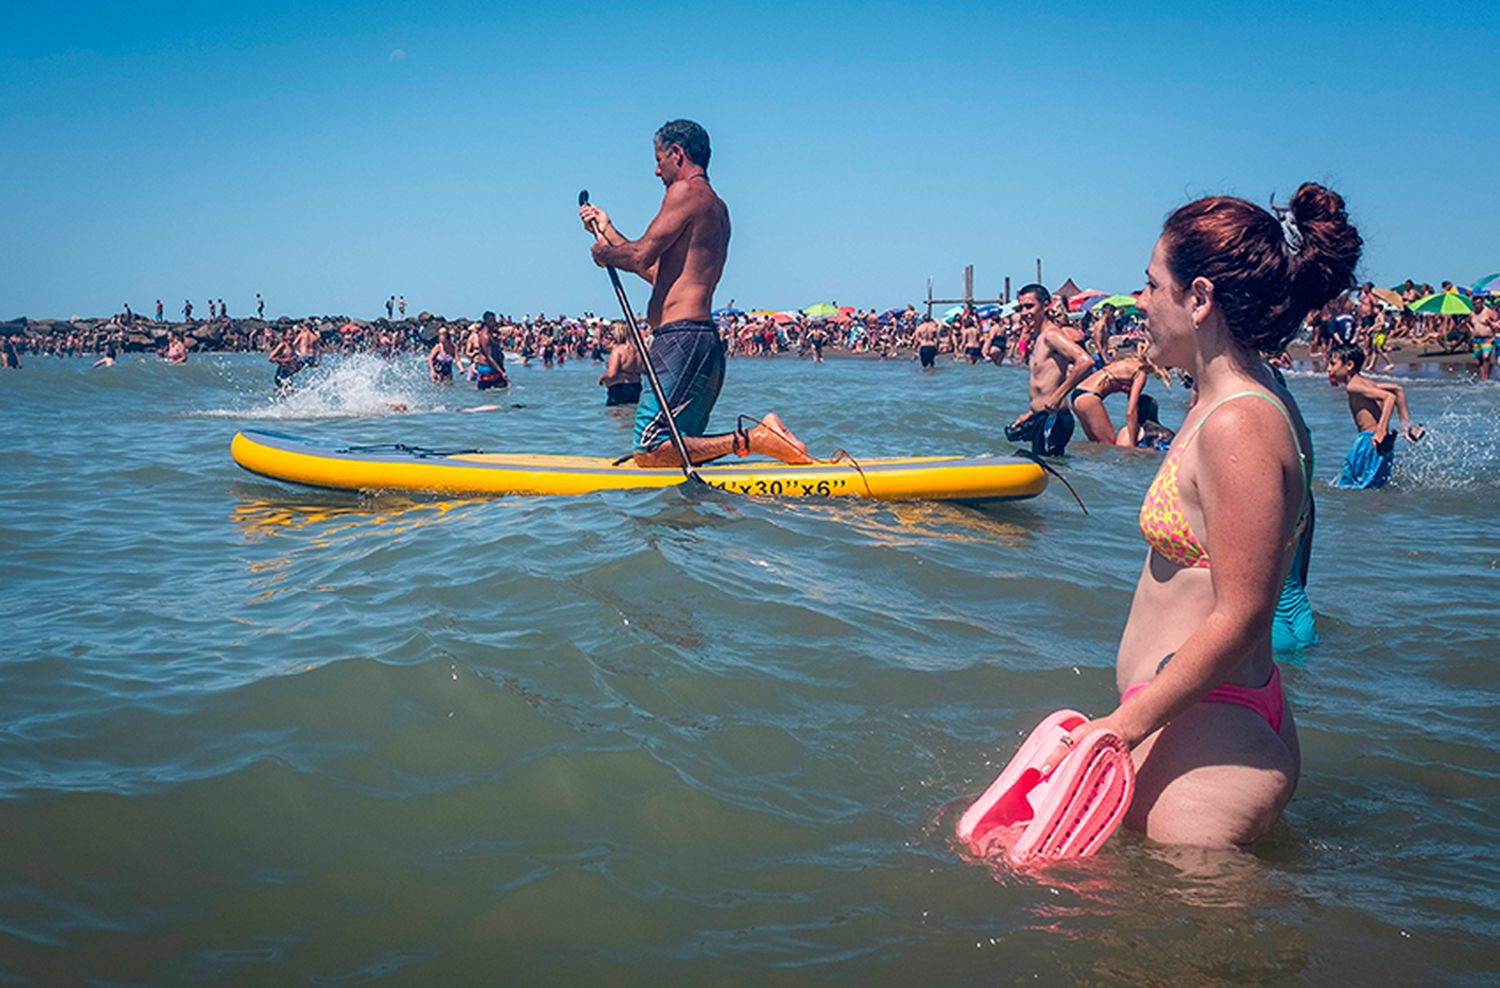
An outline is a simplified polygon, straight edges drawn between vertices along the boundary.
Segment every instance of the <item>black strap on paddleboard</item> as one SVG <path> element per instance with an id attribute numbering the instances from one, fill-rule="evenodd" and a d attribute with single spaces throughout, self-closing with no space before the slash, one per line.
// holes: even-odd
<path id="1" fill-rule="evenodd" d="M 390 443 L 350 446 L 334 451 L 340 454 L 352 454 L 386 452 L 406 453 L 417 458 L 438 458 L 462 455 L 481 454 L 487 451 L 478 448 L 464 449 L 434 449 L 400 443 Z"/>
<path id="2" fill-rule="evenodd" d="M 1047 472 L 1061 481 L 1079 505 L 1085 516 L 1089 514 L 1088 510 L 1081 498 L 1065 477 L 1040 456 L 1029 450 L 1018 448 L 1014 452 L 1015 456 L 1034 462 Z"/>

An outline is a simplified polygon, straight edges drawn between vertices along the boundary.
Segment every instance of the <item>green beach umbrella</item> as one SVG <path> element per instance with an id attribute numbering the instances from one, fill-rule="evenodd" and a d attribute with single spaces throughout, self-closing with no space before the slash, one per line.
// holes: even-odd
<path id="1" fill-rule="evenodd" d="M 1138 299 L 1128 295 L 1113 295 L 1096 302 L 1092 307 L 1096 312 L 1100 307 L 1108 305 L 1118 310 L 1137 307 Z"/>
<path id="2" fill-rule="evenodd" d="M 1500 273 L 1496 273 L 1488 276 L 1474 283 L 1472 287 L 1473 291 L 1477 293 L 1490 290 L 1490 286 L 1495 282 L 1500 279 Z"/>
<path id="3" fill-rule="evenodd" d="M 807 307 L 802 310 L 802 313 L 810 317 L 832 317 L 840 314 L 840 309 L 832 304 L 822 303 L 818 303 Z"/>
<path id="4" fill-rule="evenodd" d="M 1455 292 L 1439 292 L 1425 297 L 1410 304 L 1411 311 L 1428 314 L 1458 315 L 1463 314 L 1472 314 L 1473 308 L 1470 302 L 1463 296 Z"/>

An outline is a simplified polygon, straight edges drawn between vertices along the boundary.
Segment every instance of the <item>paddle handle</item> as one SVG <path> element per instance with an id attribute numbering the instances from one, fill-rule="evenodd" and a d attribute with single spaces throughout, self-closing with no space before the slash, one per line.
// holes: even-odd
<path id="1" fill-rule="evenodd" d="M 666 393 L 662 387 L 617 271 L 614 266 L 605 266 L 623 312 L 628 331 L 642 358 L 644 368 L 654 395 L 666 421 L 673 444 L 680 458 L 683 471 L 689 481 L 702 482 L 689 456 L 684 441 L 676 423 Z M 591 222 L 588 227 L 598 241 L 606 240 L 603 233 Z M 588 190 L 581 190 L 578 197 L 579 207 L 589 204 Z"/>

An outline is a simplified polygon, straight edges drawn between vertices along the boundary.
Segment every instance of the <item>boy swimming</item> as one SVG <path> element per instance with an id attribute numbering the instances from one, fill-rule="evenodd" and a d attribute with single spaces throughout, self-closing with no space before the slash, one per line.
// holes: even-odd
<path id="1" fill-rule="evenodd" d="M 1365 357 L 1364 351 L 1358 344 L 1344 343 L 1332 347 L 1328 354 L 1328 372 L 1330 383 L 1336 387 L 1342 385 L 1347 391 L 1350 409 L 1359 432 L 1348 454 L 1341 474 L 1334 486 L 1347 489 L 1369 489 L 1382 487 L 1389 479 L 1394 458 L 1395 434 L 1389 430 L 1389 421 L 1393 411 L 1397 411 L 1406 439 L 1415 442 L 1424 434 L 1421 427 L 1411 423 L 1404 388 L 1393 383 L 1375 382 L 1361 375 Z"/>

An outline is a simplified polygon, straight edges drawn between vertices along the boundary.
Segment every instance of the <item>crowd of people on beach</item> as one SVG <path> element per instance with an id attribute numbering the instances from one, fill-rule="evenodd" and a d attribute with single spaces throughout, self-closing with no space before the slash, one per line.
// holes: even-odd
<path id="1" fill-rule="evenodd" d="M 821 363 L 829 354 L 915 361 L 924 369 L 936 368 L 941 360 L 1037 368 L 1053 363 L 1060 352 L 1068 357 L 1057 369 L 1068 391 L 1058 399 L 1027 410 L 1008 428 L 1012 441 L 1027 443 L 1039 455 L 1060 455 L 1079 426 L 1086 442 L 1157 449 L 1169 448 L 1175 432 L 1160 421 L 1159 404 L 1146 389 L 1152 377 L 1171 387 L 1172 376 L 1143 355 L 1144 335 L 1135 295 L 1105 296 L 1101 291 L 1050 292 L 1041 285 L 1025 286 L 1006 304 L 956 306 L 948 314 L 919 310 L 916 305 L 879 311 L 829 304 L 808 311 L 744 312 L 731 304 L 715 312 L 713 320 L 727 357 L 793 357 Z M 169 363 L 184 363 L 196 351 L 263 352 L 274 366 L 273 387 L 280 394 L 292 389 L 298 374 L 332 355 L 424 356 L 432 382 L 469 381 L 480 391 L 510 384 L 506 361 L 555 366 L 577 359 L 598 362 L 607 405 L 634 404 L 641 396 L 643 359 L 623 324 L 591 314 L 510 318 L 488 310 L 479 321 L 449 320 L 425 312 L 411 320 L 229 319 L 219 301 L 210 302 L 213 318 L 176 324 L 147 320 L 128 309 L 108 319 L 17 325 L 0 338 L 0 367 L 21 368 L 24 356 L 95 357 L 94 366 L 110 366 L 128 349 L 153 353 Z M 1407 422 L 1404 396 L 1397 384 L 1373 383 L 1368 372 L 1391 368 L 1393 352 L 1405 347 L 1438 355 L 1471 346 L 1478 376 L 1488 380 L 1493 371 L 1496 330 L 1500 329 L 1500 295 L 1468 292 L 1444 281 L 1439 292 L 1459 294 L 1472 311 L 1455 315 L 1414 312 L 1409 306 L 1436 293 L 1408 279 L 1402 287 L 1377 290 L 1370 282 L 1343 292 L 1306 316 L 1294 337 L 1296 351 L 1326 367 L 1334 383 L 1356 382 L 1350 393 L 1376 401 L 1374 419 L 1360 421 L 1370 451 L 1364 468 L 1350 471 L 1368 486 L 1383 484 L 1389 473 L 1394 435 L 1381 420 L 1379 400 L 1370 397 L 1368 386 L 1402 398 L 1394 409 Z M 1272 366 L 1289 369 L 1294 364 L 1286 346 L 1268 357 Z M 405 296 L 390 296 L 389 312 L 404 315 Z M 1107 399 L 1123 395 L 1123 406 L 1112 417 Z M 1406 429 L 1407 438 L 1420 437 L 1420 429 Z"/>
<path id="2" fill-rule="evenodd" d="M 960 306 L 940 316 L 911 305 L 881 311 L 829 304 L 803 311 L 745 312 L 730 304 L 713 315 L 725 356 L 767 358 L 782 356 L 821 362 L 830 354 L 916 361 L 926 370 L 943 361 L 1044 368 L 1065 354 L 1055 386 L 1067 385 L 1066 394 L 1029 409 L 1010 424 L 1007 435 L 1043 455 L 1060 455 L 1079 426 L 1086 442 L 1166 450 L 1174 438 L 1146 384 L 1153 378 L 1171 387 L 1171 374 L 1144 356 L 1138 297 L 1075 290 L 1070 296 L 1031 284 L 1008 303 Z M 479 321 L 452 321 L 424 312 L 412 320 L 297 319 L 230 319 L 215 299 L 210 320 L 161 323 L 125 310 L 106 320 L 22 324 L 0 338 L 0 367 L 21 368 L 24 356 L 95 357 L 94 366 L 111 366 L 129 349 L 153 353 L 169 363 L 182 363 L 195 351 L 264 352 L 274 366 L 273 387 L 279 394 L 291 390 L 299 373 L 333 355 L 424 356 L 432 382 L 468 381 L 481 391 L 508 386 L 507 360 L 553 366 L 577 359 L 602 364 L 599 379 L 609 405 L 635 404 L 642 394 L 643 357 L 621 322 L 593 315 L 504 317 L 488 310 Z M 1500 328 L 1500 295 L 1465 291 L 1445 281 L 1438 291 L 1409 279 L 1400 287 L 1381 291 L 1368 282 L 1339 294 L 1303 319 L 1291 345 L 1326 367 L 1332 381 L 1350 388 L 1351 402 L 1370 401 L 1371 416 L 1359 417 L 1362 465 L 1348 469 L 1340 484 L 1377 487 L 1389 477 L 1395 433 L 1386 426 L 1390 411 L 1410 423 L 1400 385 L 1373 381 L 1368 373 L 1393 367 L 1392 353 L 1405 347 L 1443 354 L 1471 346 L 1478 376 L 1487 380 L 1493 372 L 1496 331 Z M 1470 313 L 1431 314 L 1413 311 L 1410 304 L 1439 292 L 1461 295 Z M 1291 368 L 1292 355 L 1285 346 L 1268 358 L 1274 367 Z M 385 304 L 390 314 L 405 316 L 405 297 L 392 295 Z M 1372 388 L 1396 400 L 1388 411 Z M 1420 438 L 1420 427 L 1404 428 L 1406 439 Z M 1108 398 L 1125 398 L 1112 417 Z"/>

